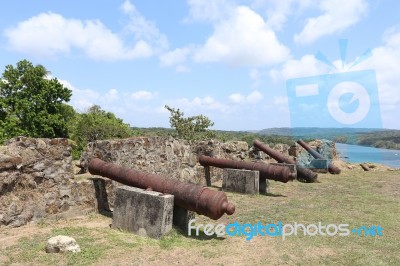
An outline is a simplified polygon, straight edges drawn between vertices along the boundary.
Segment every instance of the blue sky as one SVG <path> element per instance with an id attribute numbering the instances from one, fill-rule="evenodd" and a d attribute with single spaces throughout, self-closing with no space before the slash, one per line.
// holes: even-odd
<path id="1" fill-rule="evenodd" d="M 74 91 L 70 103 L 77 110 L 83 112 L 94 103 L 114 113 L 132 126 L 147 127 L 169 127 L 169 114 L 164 105 L 180 108 L 186 115 L 204 114 L 215 122 L 214 129 L 229 130 L 258 130 L 271 127 L 304 126 L 340 127 L 357 126 L 367 127 L 381 125 L 386 128 L 400 129 L 399 111 L 400 107 L 400 41 L 399 1 L 333 0 L 298 0 L 276 1 L 272 0 L 214 1 L 189 0 L 185 1 L 133 1 L 75 1 L 29 1 L 16 0 L 3 3 L 0 12 L 0 67 L 2 73 L 5 66 L 26 58 L 34 63 L 43 65 L 66 86 Z M 288 92 L 285 84 L 288 80 L 365 70 L 374 69 L 376 85 L 366 85 L 366 91 L 341 88 L 344 94 L 366 92 L 354 97 L 327 97 L 333 88 L 321 85 L 319 97 L 301 99 Z M 339 106 L 345 111 L 337 114 L 350 115 L 360 106 L 367 104 L 370 108 L 361 108 L 357 119 L 325 119 Z M 350 70 L 351 63 L 369 48 L 372 56 Z M 346 63 L 342 65 L 338 39 L 347 39 Z M 329 67 L 316 58 L 317 51 L 322 52 L 336 68 Z M 332 104 L 331 99 L 338 99 L 344 103 Z M 360 76 L 346 75 L 356 79 Z"/>

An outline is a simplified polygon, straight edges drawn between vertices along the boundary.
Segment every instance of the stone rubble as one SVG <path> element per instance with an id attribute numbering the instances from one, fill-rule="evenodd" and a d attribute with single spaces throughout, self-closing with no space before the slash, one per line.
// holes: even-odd
<path id="1" fill-rule="evenodd" d="M 47 244 L 45 249 L 46 253 L 58 253 L 73 252 L 71 253 L 81 252 L 80 246 L 77 244 L 75 239 L 71 237 L 67 236 L 59 235 L 48 239 Z"/>

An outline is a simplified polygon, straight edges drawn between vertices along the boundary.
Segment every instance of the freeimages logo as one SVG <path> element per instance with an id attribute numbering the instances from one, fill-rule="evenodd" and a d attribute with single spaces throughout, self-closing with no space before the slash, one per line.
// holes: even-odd
<path id="1" fill-rule="evenodd" d="M 286 86 L 288 95 L 291 124 L 292 127 L 337 127 L 372 128 L 382 128 L 381 116 L 378 91 L 375 71 L 371 69 L 358 71 L 345 71 L 345 64 L 347 45 L 347 40 L 339 40 L 339 45 L 342 63 L 342 70 L 340 70 L 320 52 L 316 53 L 316 58 L 336 70 L 336 73 L 307 77 L 296 78 L 287 80 Z M 348 70 L 372 56 L 372 52 L 368 49 L 346 69 Z"/>

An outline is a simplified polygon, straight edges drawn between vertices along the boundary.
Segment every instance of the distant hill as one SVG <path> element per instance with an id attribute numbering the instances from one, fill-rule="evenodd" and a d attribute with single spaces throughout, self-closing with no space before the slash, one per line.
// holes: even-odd
<path id="1" fill-rule="evenodd" d="M 381 148 L 396 149 L 400 149 L 400 130 L 395 130 L 367 128 L 319 128 L 315 127 L 307 128 L 274 128 L 264 129 L 260 131 L 255 131 L 251 130 L 245 131 L 231 131 L 215 130 L 215 138 L 222 141 L 228 141 L 239 140 L 246 141 L 250 146 L 255 138 L 258 138 L 268 144 L 283 143 L 290 145 L 299 139 L 307 140 L 316 139 L 326 139 L 341 143 L 352 144 Z M 132 127 L 138 136 L 176 136 L 176 130 L 169 128 L 144 128 Z"/>
<path id="2" fill-rule="evenodd" d="M 275 128 L 263 129 L 257 133 L 261 135 L 271 135 L 290 136 L 294 139 L 325 139 L 332 140 L 336 142 L 351 144 L 355 144 L 380 148 L 396 149 L 400 149 L 400 130 L 379 129 L 373 128 L 320 128 L 313 127 L 309 128 Z"/>
<path id="3" fill-rule="evenodd" d="M 270 128 L 261 130 L 256 133 L 266 135 L 272 135 L 295 136 L 303 136 L 310 137 L 318 135 L 319 136 L 325 136 L 323 135 L 330 136 L 335 135 L 339 136 L 340 135 L 353 134 L 368 133 L 380 131 L 384 131 L 384 129 L 362 128 L 326 128 L 310 127 L 306 127 L 292 128 L 285 127 L 281 128 Z"/>
<path id="4" fill-rule="evenodd" d="M 263 135 L 275 135 L 290 136 L 296 139 L 302 138 L 305 139 L 326 139 L 351 144 L 356 144 L 360 134 L 368 133 L 372 133 L 376 132 L 383 131 L 383 129 L 379 129 L 353 128 L 326 128 L 308 127 L 310 128 L 302 127 L 297 128 L 275 128 L 265 129 L 258 132 L 258 134 Z"/>

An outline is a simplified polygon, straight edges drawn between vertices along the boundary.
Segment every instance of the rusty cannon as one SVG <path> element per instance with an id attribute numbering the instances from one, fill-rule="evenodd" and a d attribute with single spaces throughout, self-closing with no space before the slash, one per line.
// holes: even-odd
<path id="1" fill-rule="evenodd" d="M 259 171 L 260 177 L 285 183 L 296 178 L 296 173 L 291 172 L 290 168 L 283 166 L 273 165 L 269 165 L 264 163 L 250 162 L 217 158 L 206 156 L 201 154 L 198 159 L 200 164 L 203 166 L 212 166 L 220 168 L 242 169 Z"/>
<path id="2" fill-rule="evenodd" d="M 312 171 L 297 164 L 295 160 L 269 147 L 259 140 L 257 140 L 257 139 L 253 141 L 253 146 L 264 152 L 270 156 L 274 159 L 279 163 L 283 163 L 294 164 L 296 165 L 297 174 L 297 178 L 305 181 L 311 183 L 316 181 L 318 177 L 318 174 Z"/>
<path id="3" fill-rule="evenodd" d="M 303 147 L 310 155 L 316 159 L 325 159 L 321 154 L 314 150 L 307 144 L 303 141 L 302 140 L 298 140 L 297 143 Z M 340 174 L 341 170 L 336 166 L 329 162 L 328 167 L 328 171 L 333 174 Z"/>
<path id="4" fill-rule="evenodd" d="M 162 193 L 174 195 L 174 203 L 179 206 L 191 211 L 207 216 L 212 219 L 217 220 L 224 214 L 232 215 L 235 211 L 235 205 L 228 203 L 227 197 L 225 193 L 220 191 L 216 191 L 209 188 L 164 177 L 159 175 L 148 173 L 133 169 L 123 167 L 103 161 L 100 159 L 96 158 L 91 160 L 88 166 L 89 172 L 94 175 L 98 175 L 106 177 L 123 184 L 144 189 L 153 190 Z"/>

